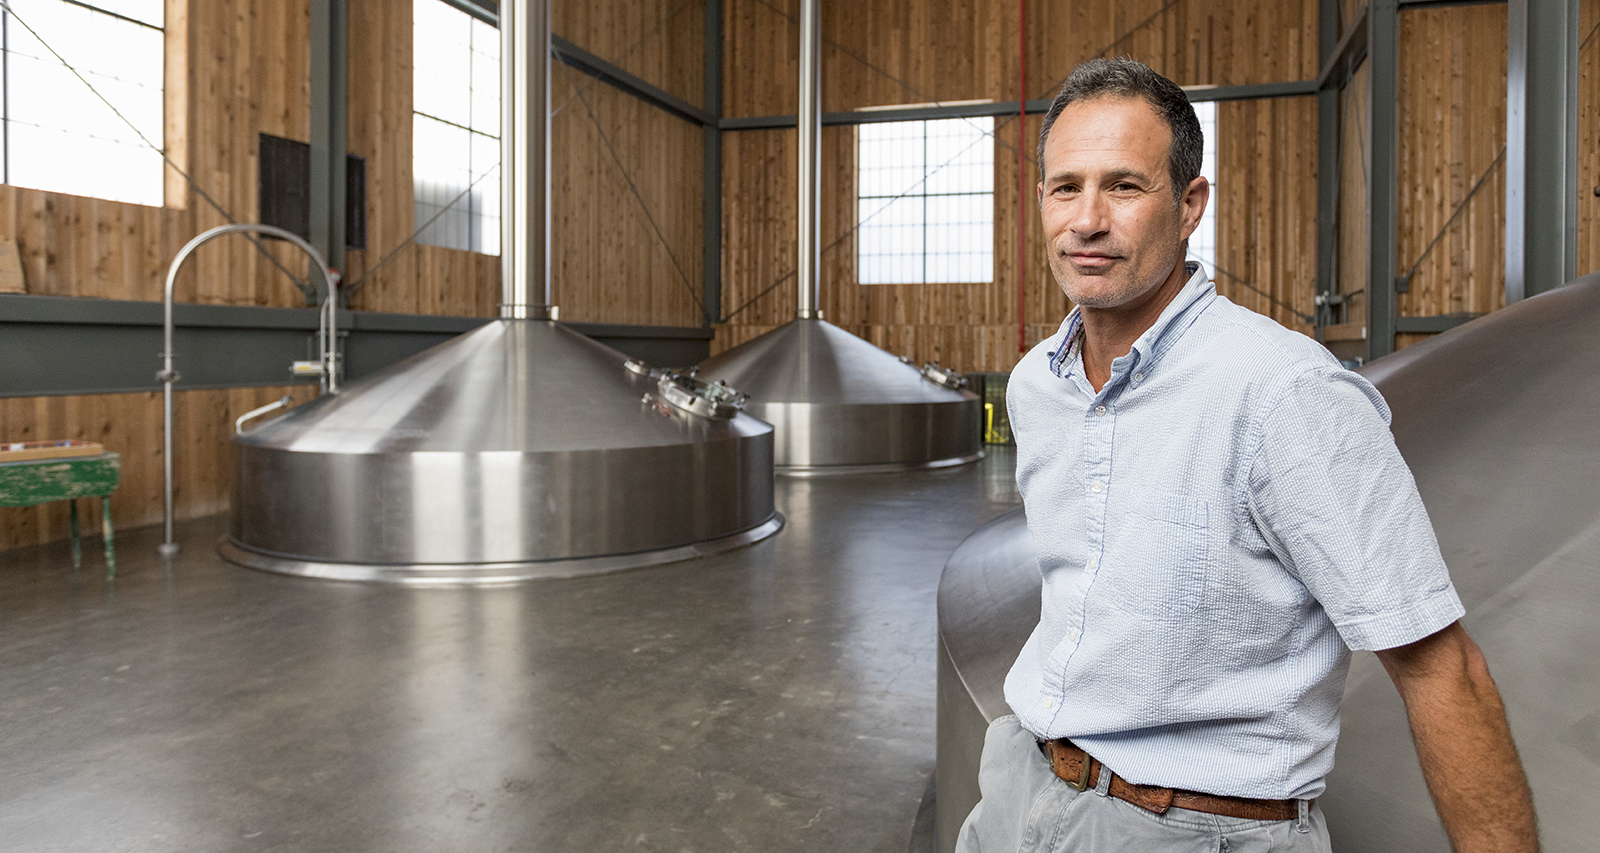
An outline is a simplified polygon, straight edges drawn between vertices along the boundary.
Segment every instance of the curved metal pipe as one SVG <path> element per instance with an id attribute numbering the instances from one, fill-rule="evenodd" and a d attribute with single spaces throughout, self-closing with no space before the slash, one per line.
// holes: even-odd
<path id="1" fill-rule="evenodd" d="M 303 238 L 282 228 L 261 224 L 240 223 L 219 226 L 208 230 L 195 237 L 180 250 L 169 268 L 164 287 L 164 334 L 163 367 L 156 377 L 163 383 L 164 405 L 164 541 L 157 550 L 164 557 L 172 557 L 180 550 L 174 541 L 173 472 L 173 384 L 179 377 L 173 367 L 173 294 L 177 275 L 187 258 L 202 245 L 217 237 L 232 233 L 259 233 L 289 241 L 307 253 L 321 274 L 324 284 L 324 299 L 319 315 L 319 359 L 323 368 L 321 388 L 324 393 L 338 393 L 335 287 L 332 272 L 319 252 Z"/>
<path id="2" fill-rule="evenodd" d="M 252 410 L 240 416 L 235 422 L 236 435 L 244 434 L 243 425 L 248 421 L 289 405 L 293 398 L 289 395 L 284 395 L 280 399 Z"/>

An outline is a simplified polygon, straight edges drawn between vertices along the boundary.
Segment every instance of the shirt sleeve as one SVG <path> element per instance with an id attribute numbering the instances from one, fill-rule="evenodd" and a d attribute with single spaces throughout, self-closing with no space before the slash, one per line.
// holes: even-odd
<path id="1" fill-rule="evenodd" d="M 1448 626 L 1464 614 L 1409 467 L 1399 453 L 1388 426 L 1389 411 L 1380 394 L 1365 378 L 1341 368 L 1319 367 L 1308 369 L 1288 381 L 1262 419 L 1250 470 L 1250 509 L 1265 538 L 1288 570 L 1301 581 L 1326 612 L 1348 647 L 1358 650 L 1382 650 L 1414 642 Z"/>

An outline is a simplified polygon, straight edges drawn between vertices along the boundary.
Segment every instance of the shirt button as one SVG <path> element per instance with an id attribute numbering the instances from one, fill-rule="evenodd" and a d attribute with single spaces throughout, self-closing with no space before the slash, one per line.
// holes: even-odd
<path id="1" fill-rule="evenodd" d="M 1041 701 L 1041 705 L 1046 709 L 1052 708 L 1054 703 L 1052 697 L 1044 697 Z"/>
<path id="2" fill-rule="evenodd" d="M 1088 561 L 1088 567 L 1091 571 L 1096 569 L 1098 565 L 1098 556 L 1091 556 Z"/>
<path id="3" fill-rule="evenodd" d="M 1144 377 L 1142 373 L 1137 372 L 1132 376 L 1133 382 L 1137 383 L 1142 382 Z"/>
<path id="4" fill-rule="evenodd" d="M 1097 494 L 1102 493 L 1104 489 L 1104 485 L 1099 481 L 1094 481 L 1091 486 L 1091 491 Z"/>
<path id="5" fill-rule="evenodd" d="M 1098 405 L 1094 410 L 1097 416 L 1105 416 L 1107 412 L 1107 407 L 1104 405 Z"/>

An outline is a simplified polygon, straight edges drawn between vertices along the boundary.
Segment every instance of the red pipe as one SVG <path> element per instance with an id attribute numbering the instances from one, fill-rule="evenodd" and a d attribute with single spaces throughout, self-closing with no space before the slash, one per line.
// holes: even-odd
<path id="1" fill-rule="evenodd" d="M 1019 0 L 1019 126 L 1018 159 L 1019 181 L 1018 235 L 1019 249 L 1018 282 L 1018 353 L 1027 352 L 1025 326 L 1026 275 L 1027 171 L 1026 79 L 1026 0 Z"/>

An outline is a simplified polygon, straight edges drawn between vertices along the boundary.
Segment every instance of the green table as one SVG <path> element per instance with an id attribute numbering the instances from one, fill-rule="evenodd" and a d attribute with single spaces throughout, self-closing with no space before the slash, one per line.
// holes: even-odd
<path id="1" fill-rule="evenodd" d="M 109 498 L 119 485 L 120 467 L 120 454 L 108 452 L 101 455 L 0 463 L 0 507 L 27 507 L 60 500 L 71 500 L 71 527 L 74 568 L 80 567 L 82 562 L 77 505 L 77 498 L 101 497 L 103 539 L 108 579 L 115 576 L 114 543 Z"/>

